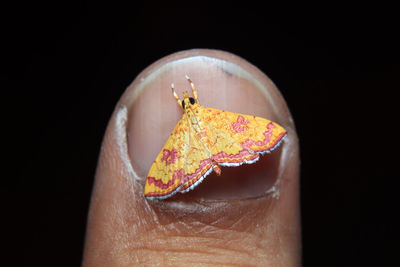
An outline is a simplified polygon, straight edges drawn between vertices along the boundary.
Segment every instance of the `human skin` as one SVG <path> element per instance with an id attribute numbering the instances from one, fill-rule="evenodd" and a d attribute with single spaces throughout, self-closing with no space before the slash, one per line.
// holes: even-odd
<path id="1" fill-rule="evenodd" d="M 101 149 L 89 211 L 83 265 L 88 266 L 301 266 L 301 247 L 299 199 L 299 155 L 297 134 L 287 105 L 276 87 L 266 75 L 245 60 L 227 52 L 197 49 L 180 52 L 161 59 L 144 70 L 127 89 L 117 105 L 108 125 Z M 236 167 L 223 167 L 221 176 L 211 174 L 195 189 L 185 194 L 178 194 L 166 200 L 147 200 L 142 193 L 148 170 L 181 116 L 183 111 L 177 104 L 168 86 L 174 82 L 178 95 L 182 98 L 182 91 L 190 91 L 190 87 L 185 78 L 187 73 L 197 87 L 200 105 L 234 112 L 258 116 L 277 122 L 289 132 L 279 149 L 261 157 L 258 163 Z"/>

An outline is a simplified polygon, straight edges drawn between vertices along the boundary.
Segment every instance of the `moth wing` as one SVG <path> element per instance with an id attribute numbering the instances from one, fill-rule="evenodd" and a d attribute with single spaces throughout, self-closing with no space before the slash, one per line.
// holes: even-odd
<path id="1" fill-rule="evenodd" d="M 259 154 L 269 153 L 276 148 L 287 134 L 285 129 L 278 124 L 269 120 L 259 117 L 229 112 L 210 108 L 200 107 L 199 111 L 197 114 L 201 122 L 201 126 L 205 129 L 213 150 L 212 154 L 212 159 L 219 164 L 223 166 L 238 166 L 244 163 L 253 163 L 259 159 Z"/>
<path id="2" fill-rule="evenodd" d="M 180 190 L 181 193 L 185 193 L 194 188 L 201 183 L 206 176 L 211 173 L 212 169 L 212 151 L 203 143 L 201 138 L 194 128 L 189 128 L 189 137 L 188 148 L 186 158 L 185 171 L 185 175 L 183 185 Z"/>
<path id="3" fill-rule="evenodd" d="M 149 199 L 164 199 L 170 197 L 180 190 L 183 184 L 183 180 L 185 175 L 185 164 L 187 152 L 187 145 L 189 141 L 189 131 L 187 122 L 185 116 L 183 116 L 178 123 L 153 163 L 147 176 L 144 193 L 145 197 Z"/>
<path id="4" fill-rule="evenodd" d="M 145 188 L 145 197 L 150 198 L 166 199 L 179 191 L 184 193 L 194 188 L 212 171 L 212 160 L 223 166 L 238 166 L 244 163 L 253 163 L 258 160 L 259 154 L 268 153 L 277 147 L 286 135 L 286 131 L 278 124 L 266 119 L 254 116 L 240 114 L 198 106 L 196 114 L 202 132 L 198 132 L 184 114 L 154 162 L 147 177 Z"/>

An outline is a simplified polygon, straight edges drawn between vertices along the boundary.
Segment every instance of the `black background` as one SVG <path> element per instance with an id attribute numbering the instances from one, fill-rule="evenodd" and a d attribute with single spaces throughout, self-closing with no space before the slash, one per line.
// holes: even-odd
<path id="1" fill-rule="evenodd" d="M 398 210 L 390 206 L 396 203 L 396 194 L 389 193 L 397 174 L 395 150 L 396 100 L 394 93 L 399 90 L 400 69 L 396 51 L 399 47 L 395 39 L 399 28 L 390 12 L 372 7 L 368 11 L 359 7 L 353 10 L 341 7 L 328 14 L 332 7 L 288 14 L 284 8 L 281 16 L 274 16 L 275 10 L 266 6 L 232 10 L 194 7 L 190 9 L 158 9 L 153 6 L 134 8 L 122 8 L 123 12 L 107 5 L 82 3 L 77 5 L 47 3 L 16 6 L 3 10 L 1 63 L 2 103 L 2 155 L 1 196 L 2 210 L 1 223 L 6 266 L 80 266 L 83 249 L 86 219 L 97 159 L 104 131 L 116 103 L 124 90 L 141 70 L 162 57 L 177 51 L 193 48 L 211 48 L 229 51 L 246 59 L 261 69 L 277 84 L 288 103 L 295 120 L 301 143 L 302 172 L 301 195 L 303 238 L 303 262 L 305 266 L 395 266 L 400 240 L 394 236 L 396 223 L 387 217 Z"/>

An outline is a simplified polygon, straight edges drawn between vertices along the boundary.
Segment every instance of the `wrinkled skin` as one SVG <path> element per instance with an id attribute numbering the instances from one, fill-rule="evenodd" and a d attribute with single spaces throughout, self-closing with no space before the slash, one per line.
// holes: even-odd
<path id="1" fill-rule="evenodd" d="M 299 195 L 299 154 L 297 137 L 292 119 L 284 100 L 272 82 L 256 68 L 244 60 L 226 52 L 211 50 L 188 50 L 161 59 L 143 71 L 128 88 L 117 105 L 109 124 L 102 144 L 89 213 L 83 266 L 299 266 L 301 262 Z M 185 194 L 179 194 L 167 200 L 153 201 L 146 200 L 143 195 L 144 179 L 154 159 L 164 144 L 182 113 L 168 86 L 173 82 L 179 95 L 188 90 L 185 74 L 189 75 L 197 87 L 200 103 L 206 106 L 234 112 L 259 116 L 278 122 L 289 132 L 287 138 L 280 148 L 269 155 L 265 155 L 255 164 L 236 167 L 222 167 L 222 176 L 210 175 L 196 189 Z"/>

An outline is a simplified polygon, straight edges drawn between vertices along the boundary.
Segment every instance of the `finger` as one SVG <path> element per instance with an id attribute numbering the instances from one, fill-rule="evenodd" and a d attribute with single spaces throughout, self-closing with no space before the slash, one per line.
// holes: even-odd
<path id="1" fill-rule="evenodd" d="M 213 50 L 191 50 L 171 55 L 155 63 L 141 73 L 123 95 L 111 119 L 103 142 L 89 214 L 84 260 L 84 266 L 163 265 L 191 266 L 195 264 L 226 265 L 252 265 L 256 266 L 275 265 L 293 266 L 300 263 L 300 235 L 298 181 L 298 140 L 291 117 L 284 100 L 272 82 L 256 68 L 242 59 L 231 54 Z M 143 195 L 143 187 L 148 170 L 181 116 L 183 111 L 171 94 L 169 86 L 173 82 L 178 95 L 189 89 L 185 77 L 187 73 L 197 88 L 200 105 L 204 106 L 267 118 L 280 124 L 287 130 L 288 135 L 280 149 L 269 155 L 263 156 L 257 164 L 222 169 L 222 176 L 209 175 L 194 191 L 162 201 L 147 201 Z"/>

